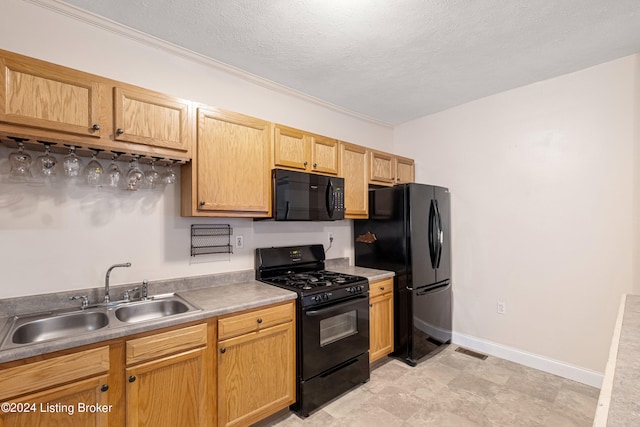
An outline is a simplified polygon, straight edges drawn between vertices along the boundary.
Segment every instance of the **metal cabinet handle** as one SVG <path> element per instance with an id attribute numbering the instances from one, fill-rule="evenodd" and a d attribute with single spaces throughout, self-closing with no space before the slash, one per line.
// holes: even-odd
<path id="1" fill-rule="evenodd" d="M 109 387 L 107 384 L 104 384 L 102 385 L 100 390 L 103 392 L 104 392 L 108 391 Z"/>
<path id="2" fill-rule="evenodd" d="M 317 167 L 317 163 L 313 163 L 313 168 L 316 168 Z"/>
<path id="3" fill-rule="evenodd" d="M 383 291 L 385 290 L 385 287 L 380 287 L 380 290 Z"/>
<path id="4" fill-rule="evenodd" d="M 118 135 L 122 135 L 124 132 L 125 131 L 121 128 L 118 128 L 116 131 L 116 132 Z"/>
<path id="5" fill-rule="evenodd" d="M 98 124 L 94 124 L 92 127 L 92 129 L 96 131 L 100 130 L 100 125 Z"/>
<path id="6" fill-rule="evenodd" d="M 374 306 L 370 303 L 369 306 L 371 308 Z"/>
<path id="7" fill-rule="evenodd" d="M 263 322 L 262 318 L 258 318 L 257 321 L 258 324 L 261 324 Z"/>
<path id="8" fill-rule="evenodd" d="M 130 382 L 131 383 L 136 381 L 136 376 L 132 375 L 128 378 L 129 383 Z"/>
<path id="9" fill-rule="evenodd" d="M 220 351 L 220 353 L 224 354 L 226 352 L 226 348 L 221 348 Z"/>
<path id="10" fill-rule="evenodd" d="M 306 161 L 302 164 L 306 167 L 308 164 L 308 162 Z"/>
<path id="11" fill-rule="evenodd" d="M 200 206 L 204 206 L 205 205 L 205 201 L 203 200 L 201 201 L 200 202 Z"/>

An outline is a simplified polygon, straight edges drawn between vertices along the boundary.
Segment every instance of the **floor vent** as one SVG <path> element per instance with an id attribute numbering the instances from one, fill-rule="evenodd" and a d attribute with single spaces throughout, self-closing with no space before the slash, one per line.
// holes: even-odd
<path id="1" fill-rule="evenodd" d="M 477 352 L 460 347 L 457 347 L 455 351 L 469 356 L 477 358 L 483 360 L 485 360 L 488 356 Z"/>

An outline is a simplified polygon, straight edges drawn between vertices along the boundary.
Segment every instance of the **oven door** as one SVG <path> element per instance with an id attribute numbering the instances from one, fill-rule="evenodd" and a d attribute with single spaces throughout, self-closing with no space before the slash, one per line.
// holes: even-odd
<path id="1" fill-rule="evenodd" d="M 302 379 L 306 380 L 368 351 L 369 347 L 369 301 L 368 294 L 358 296 L 348 300 L 325 306 L 319 308 L 311 307 L 302 312 L 302 318 L 300 323 Z"/>

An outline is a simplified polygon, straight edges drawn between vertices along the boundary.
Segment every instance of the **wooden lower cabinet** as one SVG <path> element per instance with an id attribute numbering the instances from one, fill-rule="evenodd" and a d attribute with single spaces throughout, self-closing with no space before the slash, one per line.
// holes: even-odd
<path id="1" fill-rule="evenodd" d="M 245 426 L 256 422 L 286 407 L 295 402 L 295 341 L 294 302 L 280 306 L 288 308 L 290 314 L 288 319 L 283 319 L 283 323 L 268 327 L 261 326 L 266 318 L 275 319 L 269 309 L 250 312 L 256 319 L 254 331 L 218 341 L 218 426 Z M 250 316 L 239 314 L 240 322 L 233 323 L 244 325 Z M 218 320 L 219 324 L 228 320 L 233 320 L 233 316 Z"/>
<path id="2" fill-rule="evenodd" d="M 186 426 L 199 427 L 209 425 L 205 411 L 206 387 L 206 349 L 197 349 L 149 362 L 126 369 L 127 386 L 126 411 L 126 426 L 138 426 L 161 427 Z"/>
<path id="3" fill-rule="evenodd" d="M 25 426 L 105 426 L 118 424 L 112 418 L 118 411 L 114 404 L 111 385 L 117 390 L 118 386 L 112 382 L 109 376 L 110 366 L 110 350 L 108 346 L 104 346 L 39 360 L 29 363 L 20 364 L 10 363 L 0 366 L 0 401 L 9 406 L 0 410 L 0 427 Z"/>
<path id="4" fill-rule="evenodd" d="M 370 362 L 377 360 L 393 352 L 394 346 L 393 285 L 393 277 L 385 280 L 370 283 Z"/>
<path id="5" fill-rule="evenodd" d="M 213 385 L 212 356 L 213 351 L 207 345 L 210 337 L 215 337 L 214 332 L 208 331 L 206 324 L 201 324 L 134 339 L 127 341 L 126 352 L 127 367 L 125 371 L 126 385 L 126 427 L 136 427 L 140 426 L 157 427 L 189 426 L 200 427 L 213 425 L 214 411 L 210 404 L 210 392 Z"/>

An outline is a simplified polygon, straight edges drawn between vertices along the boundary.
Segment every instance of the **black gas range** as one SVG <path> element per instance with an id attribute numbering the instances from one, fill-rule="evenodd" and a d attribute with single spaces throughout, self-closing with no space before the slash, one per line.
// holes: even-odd
<path id="1" fill-rule="evenodd" d="M 256 279 L 275 286 L 297 292 L 299 296 L 297 316 L 297 402 L 291 407 L 303 417 L 332 399 L 364 382 L 369 381 L 369 284 L 367 278 L 325 270 L 325 250 L 321 244 L 291 247 L 256 248 Z"/>

